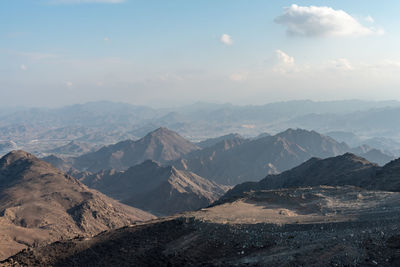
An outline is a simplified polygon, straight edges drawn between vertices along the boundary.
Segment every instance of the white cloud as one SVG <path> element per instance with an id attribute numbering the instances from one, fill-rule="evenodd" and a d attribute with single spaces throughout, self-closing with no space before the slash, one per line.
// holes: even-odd
<path id="1" fill-rule="evenodd" d="M 107 42 L 111 42 L 111 39 L 107 37 L 104 37 L 103 41 Z"/>
<path id="2" fill-rule="evenodd" d="M 278 64 L 283 65 L 289 66 L 293 66 L 294 64 L 294 57 L 292 57 L 288 55 L 284 52 L 280 50 L 276 50 L 275 52 L 278 62 Z"/>
<path id="3" fill-rule="evenodd" d="M 312 6 L 308 7 L 304 6 L 299 6 L 294 4 L 285 8 L 283 14 L 276 18 L 275 22 L 287 27 L 287 34 L 291 36 L 321 37 L 330 36 L 362 36 L 374 34 L 383 34 L 383 30 L 378 30 L 366 27 L 361 24 L 353 17 L 344 11 L 322 6 L 323 7 Z"/>
<path id="4" fill-rule="evenodd" d="M 287 73 L 296 71 L 295 61 L 294 57 L 290 56 L 281 50 L 277 50 L 275 51 L 276 63 L 273 69 L 276 72 Z"/>
<path id="5" fill-rule="evenodd" d="M 52 4 L 77 4 L 94 3 L 99 3 L 116 4 L 125 2 L 125 0 L 49 0 L 49 3 Z"/>
<path id="6" fill-rule="evenodd" d="M 226 34 L 222 34 L 221 39 L 220 37 L 220 41 L 226 45 L 232 45 L 233 43 L 233 41 L 230 35 Z"/>
<path id="7" fill-rule="evenodd" d="M 21 63 L 20 68 L 22 71 L 26 71 L 28 69 L 26 65 L 24 64 L 22 64 Z"/>

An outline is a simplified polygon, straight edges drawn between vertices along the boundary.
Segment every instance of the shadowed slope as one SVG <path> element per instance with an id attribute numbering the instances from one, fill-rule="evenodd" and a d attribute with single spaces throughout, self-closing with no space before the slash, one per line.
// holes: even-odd
<path id="1" fill-rule="evenodd" d="M 149 160 L 130 168 L 123 172 L 118 172 L 114 170 L 107 171 L 103 171 L 97 174 L 89 176 L 82 180 L 85 184 L 102 192 L 107 195 L 130 205 L 141 208 L 156 214 L 173 214 L 179 212 L 198 209 L 207 206 L 224 194 L 228 188 L 217 184 L 188 171 L 182 171 L 170 166 L 163 167 L 159 163 Z"/>

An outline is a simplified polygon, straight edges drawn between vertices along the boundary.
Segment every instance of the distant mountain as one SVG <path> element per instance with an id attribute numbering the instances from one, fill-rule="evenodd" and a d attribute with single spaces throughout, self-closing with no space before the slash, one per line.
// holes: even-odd
<path id="1" fill-rule="evenodd" d="M 125 226 L 137 221 L 149 220 L 155 218 L 153 215 L 138 209 L 124 205 L 96 191 L 89 188 L 71 176 L 67 175 L 45 162 L 28 153 L 21 151 L 13 151 L 0 159 L 0 259 L 9 256 L 28 246 L 37 245 L 62 239 L 74 237 L 78 235 L 85 236 L 90 236 L 105 230 Z"/>
<path id="2" fill-rule="evenodd" d="M 395 159 L 395 157 L 384 153 L 383 151 L 373 148 L 368 147 L 370 148 L 365 151 L 366 152 L 361 152 L 357 153 L 357 148 L 350 150 L 359 156 L 365 158 L 370 161 L 378 164 L 381 166 L 382 166 Z"/>
<path id="3" fill-rule="evenodd" d="M 93 172 L 97 172 L 103 169 L 108 169 L 125 170 L 148 159 L 150 159 L 164 163 L 165 162 L 177 159 L 190 152 L 199 149 L 196 145 L 185 139 L 175 132 L 169 130 L 161 127 L 150 133 L 141 139 L 137 141 L 128 140 L 120 142 L 116 144 L 104 147 L 95 152 L 85 154 L 74 159 L 74 167 L 80 170 L 87 170 Z"/>
<path id="4" fill-rule="evenodd" d="M 325 133 L 325 135 L 331 137 L 336 140 L 340 142 L 344 142 L 349 145 L 353 147 L 359 146 L 362 142 L 362 139 L 353 133 L 352 132 L 336 131 L 331 131 L 333 132 L 329 132 Z"/>
<path id="5" fill-rule="evenodd" d="M 385 153 L 391 155 L 391 154 L 399 158 L 400 154 L 400 143 L 390 138 L 380 137 L 374 137 L 362 141 L 362 143 L 370 146 L 371 147 L 381 150 Z"/>
<path id="6" fill-rule="evenodd" d="M 363 146 L 367 146 L 371 149 L 376 149 L 389 156 L 393 155 L 396 156 L 400 156 L 400 143 L 390 138 L 380 137 L 365 138 L 361 138 L 354 134 L 350 132 L 337 131 L 335 132 L 329 132 L 325 134 L 341 142 L 344 142 L 353 147 L 357 147 L 353 151 L 354 153 L 358 153 L 357 149 Z M 364 153 L 366 152 L 368 151 L 364 151 Z"/>
<path id="7" fill-rule="evenodd" d="M 322 185 L 337 186 L 351 185 L 372 190 L 380 190 L 400 192 L 400 159 L 391 162 L 382 167 L 370 162 L 363 158 L 350 153 L 325 159 L 313 158 L 302 164 L 292 169 L 277 175 L 269 175 L 258 182 L 250 182 L 239 184 L 222 197 L 222 199 L 234 199 L 241 196 L 244 192 L 285 188 L 290 188 L 316 186 Z"/>
<path id="8" fill-rule="evenodd" d="M 19 148 L 43 155 L 45 151 L 61 146 L 72 140 L 100 145 L 107 145 L 129 139 L 136 140 L 150 131 L 162 126 L 178 132 L 194 141 L 198 141 L 223 134 L 235 132 L 247 137 L 254 136 L 264 132 L 278 132 L 291 127 L 295 127 L 315 130 L 319 132 L 344 131 L 362 134 L 363 138 L 371 138 L 377 136 L 388 137 L 399 141 L 398 130 L 395 122 L 398 117 L 400 104 L 396 101 L 362 101 L 358 100 L 318 102 L 307 100 L 292 101 L 272 103 L 262 105 L 249 105 L 241 106 L 229 104 L 219 104 L 199 103 L 181 107 L 157 109 L 123 103 L 118 103 L 103 101 L 74 105 L 51 109 L 47 108 L 22 108 L 0 112 L 0 140 L 13 140 L 18 144 Z M 372 146 L 378 149 L 382 147 Z"/>
<path id="9" fill-rule="evenodd" d="M 262 133 L 261 133 L 254 137 L 253 139 L 258 139 L 270 136 L 272 136 L 268 133 L 264 133 L 266 132 Z"/>
<path id="10" fill-rule="evenodd" d="M 48 153 L 56 154 L 60 155 L 77 156 L 87 153 L 88 153 L 94 150 L 94 146 L 84 142 L 74 141 L 72 141 L 67 144 L 50 150 L 49 149 Z"/>
<path id="11" fill-rule="evenodd" d="M 354 112 L 350 112 L 346 114 L 334 113 L 326 114 L 316 113 L 307 114 L 288 120 L 286 123 L 292 127 L 299 127 L 309 129 L 313 129 L 317 131 L 323 132 L 342 131 L 355 133 L 356 135 L 360 135 L 368 137 L 374 137 L 374 136 L 395 138 L 397 140 L 399 137 L 398 133 L 400 129 L 400 108 L 395 106 L 393 107 L 387 107 L 375 108 L 367 110 L 361 110 Z"/>
<path id="12" fill-rule="evenodd" d="M 251 140 L 227 140 L 199 151 L 195 151 L 172 163 L 175 166 L 179 169 L 189 170 L 199 175 L 212 180 L 220 184 L 233 185 L 246 181 L 257 180 L 263 177 L 267 174 L 272 174 L 281 172 L 291 168 L 313 157 L 321 157 L 325 158 L 342 154 L 350 149 L 346 144 L 340 143 L 329 137 L 324 136 L 316 132 L 297 129 L 298 130 L 291 129 L 273 136 L 267 136 L 259 139 Z"/>
<path id="13" fill-rule="evenodd" d="M 230 134 L 213 138 L 210 138 L 196 143 L 196 145 L 202 148 L 210 147 L 213 146 L 222 141 L 229 140 L 244 140 L 245 138 L 240 135 L 236 133 L 232 133 L 234 134 Z"/>
<path id="14" fill-rule="evenodd" d="M 72 168 L 72 164 L 64 159 L 60 157 L 58 157 L 54 155 L 50 155 L 43 158 L 41 159 L 44 161 L 51 164 L 55 167 L 64 172 L 68 172 Z"/>
<path id="15" fill-rule="evenodd" d="M 140 164 L 130 168 L 123 172 L 118 172 L 114 170 L 103 171 L 99 173 L 86 177 L 81 181 L 90 187 L 98 190 L 109 196 L 122 202 L 149 211 L 154 214 L 161 215 L 168 215 L 201 208 L 206 207 L 216 200 L 226 192 L 228 187 L 219 185 L 188 171 L 181 171 L 171 166 L 164 167 L 154 161 L 148 160 Z"/>

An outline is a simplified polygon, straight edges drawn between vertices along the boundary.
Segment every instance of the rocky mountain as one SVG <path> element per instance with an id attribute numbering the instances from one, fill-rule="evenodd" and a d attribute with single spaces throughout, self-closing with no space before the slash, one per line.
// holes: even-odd
<path id="1" fill-rule="evenodd" d="M 188 170 L 221 184 L 234 185 L 245 181 L 258 180 L 266 174 L 272 174 L 281 172 L 291 168 L 313 157 L 329 157 L 342 154 L 350 149 L 346 144 L 340 143 L 329 137 L 324 136 L 314 131 L 309 131 L 298 129 L 290 129 L 273 136 L 268 136 L 253 140 L 227 140 L 199 151 L 195 151 L 185 156 L 181 160 L 173 162 L 173 165 L 180 169 Z"/>
<path id="2" fill-rule="evenodd" d="M 161 166 L 159 163 L 149 160 L 142 163 L 122 172 L 111 170 L 104 171 L 84 178 L 82 182 L 92 188 L 96 189 L 105 194 L 124 203 L 134 206 L 158 215 L 169 215 L 185 211 L 196 210 L 210 205 L 227 191 L 228 187 L 219 185 L 201 177 L 191 172 L 178 170 L 174 167 L 170 166 Z"/>
<path id="3" fill-rule="evenodd" d="M 211 147 L 222 141 L 228 140 L 226 141 L 233 140 L 242 140 L 244 139 L 241 135 L 237 134 L 229 134 L 227 135 L 221 136 L 204 140 L 197 143 L 195 144 L 201 148 Z"/>
<path id="4" fill-rule="evenodd" d="M 124 205 L 96 191 L 89 188 L 74 178 L 62 172 L 51 165 L 24 151 L 13 151 L 0 159 L 0 259 L 9 256 L 28 246 L 35 246 L 49 242 L 77 236 L 90 236 L 109 229 L 121 227 L 135 222 L 156 218 L 152 215 L 139 209 Z"/>
<path id="5" fill-rule="evenodd" d="M 269 175 L 258 182 L 247 182 L 236 186 L 219 200 L 222 201 L 239 198 L 246 192 L 254 190 L 266 190 L 282 188 L 290 188 L 316 186 L 322 185 L 337 186 L 350 185 L 368 189 L 400 192 L 400 160 L 395 160 L 382 167 L 370 162 L 365 159 L 350 153 L 339 156 L 325 159 L 313 158 L 295 168 L 276 175 Z"/>
<path id="6" fill-rule="evenodd" d="M 107 169 L 125 170 L 148 159 L 151 159 L 163 163 L 167 161 L 171 161 L 177 159 L 190 152 L 199 149 L 196 145 L 185 139 L 178 134 L 165 128 L 161 127 L 150 133 L 149 133 L 144 137 L 136 141 L 128 140 L 104 147 L 95 152 L 85 154 L 74 159 L 74 167 L 80 170 L 87 170 L 92 172 L 96 172 Z"/>
<path id="7" fill-rule="evenodd" d="M 251 192 L 236 201 L 176 216 L 105 232 L 88 239 L 80 238 L 58 242 L 29 251 L 21 252 L 1 264 L 5 266 L 175 266 L 358 266 L 400 266 L 400 236 L 398 232 L 400 193 L 380 191 L 370 191 L 349 186 L 337 187 L 320 186 L 304 188 L 271 190 Z"/>

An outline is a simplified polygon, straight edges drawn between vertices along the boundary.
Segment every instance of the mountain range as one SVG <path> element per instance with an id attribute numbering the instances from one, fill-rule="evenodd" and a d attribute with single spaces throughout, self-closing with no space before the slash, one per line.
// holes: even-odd
<path id="1" fill-rule="evenodd" d="M 147 133 L 163 126 L 175 131 L 194 142 L 217 136 L 238 133 L 246 138 L 251 138 L 265 132 L 275 134 L 289 128 L 300 128 L 314 130 L 323 133 L 335 131 L 349 131 L 365 139 L 384 138 L 399 142 L 398 131 L 393 128 L 393 123 L 397 118 L 400 111 L 398 101 L 362 101 L 358 100 L 318 102 L 306 100 L 281 102 L 255 106 L 238 106 L 230 104 L 220 104 L 200 103 L 174 108 L 164 108 L 158 109 L 147 107 L 103 101 L 67 106 L 53 109 L 45 108 L 30 108 L 4 109 L 0 110 L 0 140 L 15 142 L 19 148 L 43 156 L 48 155 L 48 151 L 64 145 L 72 141 L 78 141 L 89 146 L 108 145 L 129 139 L 136 140 L 142 137 Z M 377 149 L 384 148 L 373 145 Z"/>
<path id="2" fill-rule="evenodd" d="M 94 152 L 83 155 L 74 159 L 74 167 L 80 170 L 87 170 L 93 172 L 97 172 L 106 169 L 126 170 L 128 168 L 144 161 L 150 159 L 163 163 L 177 159 L 190 152 L 199 149 L 196 145 L 185 139 L 178 134 L 165 128 L 159 128 L 154 131 L 149 133 L 144 137 L 137 141 L 129 140 L 123 141 L 113 145 L 106 146 Z"/>
<path id="3" fill-rule="evenodd" d="M 170 165 L 179 170 L 191 172 L 222 185 L 234 185 L 247 181 L 256 181 L 268 174 L 276 174 L 296 166 L 313 157 L 325 158 L 339 155 L 348 152 L 352 152 L 378 164 L 383 165 L 395 158 L 367 145 L 351 148 L 345 143 L 341 143 L 327 136 L 322 135 L 316 132 L 299 129 L 289 129 L 275 135 L 263 135 L 256 138 L 246 139 L 239 135 L 232 134 L 205 140 L 200 143 L 195 144 L 187 140 L 178 134 L 166 128 L 159 128 L 136 141 L 128 140 L 111 145 L 103 147 L 96 151 L 87 153 L 77 157 L 60 157 L 52 155 L 42 158 L 62 170 L 80 178 L 88 175 L 111 169 L 118 171 L 123 171 L 148 159 L 159 162 L 164 165 Z"/>
<path id="4" fill-rule="evenodd" d="M 325 158 L 339 155 L 351 151 L 357 153 L 383 165 L 394 158 L 387 155 L 378 150 L 373 150 L 367 147 L 363 150 L 360 148 L 353 149 L 344 143 L 340 143 L 329 137 L 320 134 L 314 131 L 310 131 L 299 129 L 289 129 L 273 136 L 267 136 L 249 140 L 238 137 L 233 139 L 226 140 L 209 147 L 189 153 L 182 158 L 172 163 L 175 166 L 179 169 L 189 170 L 199 175 L 210 179 L 220 184 L 233 185 L 247 181 L 253 181 L 258 180 L 268 174 L 276 174 L 296 166 L 313 157 L 318 157 Z"/>

